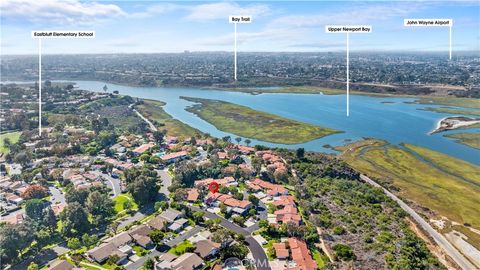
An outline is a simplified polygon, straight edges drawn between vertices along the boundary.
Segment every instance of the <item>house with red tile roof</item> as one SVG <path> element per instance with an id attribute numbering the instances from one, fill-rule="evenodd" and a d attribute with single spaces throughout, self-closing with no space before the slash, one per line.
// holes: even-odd
<path id="1" fill-rule="evenodd" d="M 300 215 L 298 213 L 298 209 L 294 206 L 289 205 L 280 210 L 275 211 L 274 214 L 276 218 L 277 223 L 281 223 L 283 224 L 290 223 L 294 223 L 298 226 L 300 224 L 302 220 Z"/>
<path id="2" fill-rule="evenodd" d="M 288 238 L 288 242 L 291 253 L 292 260 L 297 265 L 291 269 L 300 270 L 313 270 L 317 269 L 317 264 L 313 259 L 307 246 L 305 242 L 297 238 Z"/>
<path id="3" fill-rule="evenodd" d="M 164 162 L 168 164 L 171 163 L 188 158 L 188 153 L 185 151 L 180 151 L 178 152 L 170 153 L 161 157 L 161 158 Z"/>
<path id="4" fill-rule="evenodd" d="M 236 213 L 240 214 L 244 214 L 253 206 L 251 202 L 246 200 L 238 200 L 230 196 L 232 195 L 219 193 L 218 192 L 216 193 L 210 193 L 205 200 L 205 204 L 213 206 L 217 206 L 221 203 L 225 204 L 227 207 L 231 207 L 229 208 Z"/>
<path id="5" fill-rule="evenodd" d="M 288 195 L 288 190 L 284 187 L 282 185 L 274 184 L 257 178 L 255 179 L 247 182 L 247 186 L 248 185 L 254 189 L 257 189 L 257 186 L 261 187 L 262 189 L 266 189 L 268 195 L 273 197 L 276 196 L 284 195 Z"/>
<path id="6" fill-rule="evenodd" d="M 241 145 L 235 145 L 234 147 L 239 150 L 242 154 L 249 154 L 254 152 L 256 150 L 252 147 Z"/>
<path id="7" fill-rule="evenodd" d="M 275 255 L 277 259 L 282 260 L 286 260 L 289 256 L 289 251 L 286 247 L 285 243 L 273 243 L 273 247 L 275 251 Z"/>
<path id="8" fill-rule="evenodd" d="M 257 192 L 263 190 L 261 189 L 263 188 L 258 185 L 250 181 L 249 180 L 246 184 L 253 192 Z"/>
<path id="9" fill-rule="evenodd" d="M 60 214 L 64 209 L 66 206 L 66 204 L 65 203 L 61 203 L 59 204 L 55 204 L 51 206 L 51 207 L 53 211 L 56 216 L 60 215 Z"/>
<path id="10" fill-rule="evenodd" d="M 203 180 L 199 180 L 195 181 L 194 185 L 195 187 L 208 186 L 210 183 L 215 182 L 220 185 L 229 186 L 236 185 L 238 184 L 234 177 L 229 176 L 227 177 L 226 177 L 218 179 L 208 178 Z"/>
<path id="11" fill-rule="evenodd" d="M 193 188 L 192 189 L 188 189 L 187 192 L 187 196 L 186 200 L 189 202 L 194 202 L 198 200 L 199 194 L 198 190 Z"/>
<path id="12" fill-rule="evenodd" d="M 284 196 L 280 196 L 275 199 L 272 204 L 276 206 L 277 207 L 284 207 L 289 205 L 294 206 L 295 206 L 295 202 L 293 196 L 289 195 L 282 195 Z"/>
<path id="13" fill-rule="evenodd" d="M 135 155 L 140 155 L 144 153 L 146 151 L 154 147 L 156 145 L 153 143 L 146 143 L 148 144 L 144 144 L 136 148 L 132 151 Z"/>
<path id="14" fill-rule="evenodd" d="M 227 159 L 228 157 L 228 153 L 224 152 L 217 152 L 217 155 L 219 159 Z"/>

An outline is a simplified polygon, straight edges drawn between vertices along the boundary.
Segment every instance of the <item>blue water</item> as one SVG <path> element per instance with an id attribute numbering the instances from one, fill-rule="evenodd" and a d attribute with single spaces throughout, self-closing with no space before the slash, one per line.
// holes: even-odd
<path id="1" fill-rule="evenodd" d="M 116 90 L 123 94 L 136 97 L 160 100 L 166 102 L 165 111 L 177 119 L 193 127 L 217 137 L 229 135 L 236 138 L 236 135 L 217 130 L 213 125 L 184 110 L 193 104 L 178 97 L 183 96 L 195 97 L 222 100 L 250 107 L 262 111 L 268 112 L 292 119 L 344 131 L 344 133 L 336 134 L 301 144 L 291 145 L 280 145 L 251 139 L 252 145 L 260 144 L 290 148 L 303 147 L 308 150 L 326 152 L 330 152 L 334 150 L 323 148 L 325 144 L 336 146 L 345 144 L 347 140 L 357 140 L 365 137 L 383 139 L 393 144 L 408 143 L 429 148 L 476 164 L 480 164 L 480 151 L 455 142 L 453 139 L 443 137 L 446 133 L 467 132 L 479 132 L 480 129 L 472 129 L 446 132 L 432 135 L 427 135 L 440 119 L 452 115 L 421 110 L 426 107 L 440 107 L 436 105 L 406 104 L 406 102 L 415 100 L 411 98 L 391 97 L 378 97 L 350 95 L 350 116 L 346 117 L 346 95 L 292 94 L 267 93 L 258 95 L 244 93 L 197 89 L 191 88 L 164 88 L 124 86 L 101 82 L 91 81 L 77 81 L 77 86 L 82 89 L 102 92 L 104 84 L 108 85 L 109 92 Z"/>

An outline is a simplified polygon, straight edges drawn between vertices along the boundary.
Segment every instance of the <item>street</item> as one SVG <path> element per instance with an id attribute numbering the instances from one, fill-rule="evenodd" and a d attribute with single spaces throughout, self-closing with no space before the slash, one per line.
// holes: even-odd
<path id="1" fill-rule="evenodd" d="M 109 184 L 110 188 L 111 188 L 113 193 L 113 197 L 115 197 L 122 193 L 121 192 L 120 179 L 111 177 L 110 175 L 103 173 L 100 171 L 92 171 L 90 172 L 106 180 Z"/>
<path id="2" fill-rule="evenodd" d="M 271 269 L 268 263 L 268 258 L 264 250 L 261 246 L 251 235 L 249 231 L 221 217 L 215 214 L 200 208 L 192 206 L 188 206 L 191 210 L 196 211 L 201 211 L 205 213 L 205 217 L 212 219 L 221 219 L 220 225 L 234 232 L 245 236 L 245 240 L 248 245 L 248 247 L 254 258 L 256 266 L 256 269 L 261 270 L 271 270 Z"/>
<path id="3" fill-rule="evenodd" d="M 52 205 L 59 204 L 64 204 L 66 203 L 64 194 L 60 189 L 55 186 L 49 186 L 49 191 L 51 194 L 51 201 Z"/>
<path id="4" fill-rule="evenodd" d="M 168 197 L 170 193 L 168 189 L 172 183 L 172 178 L 168 172 L 167 168 L 163 170 L 156 170 L 162 181 L 162 184 L 160 189 L 159 192 L 162 193 L 168 198 Z"/>

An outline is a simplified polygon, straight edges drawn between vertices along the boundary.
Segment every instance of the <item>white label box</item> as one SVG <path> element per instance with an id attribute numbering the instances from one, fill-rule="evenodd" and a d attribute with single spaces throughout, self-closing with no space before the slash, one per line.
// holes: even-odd
<path id="1" fill-rule="evenodd" d="M 241 15 L 238 15 L 234 16 L 229 16 L 229 23 L 241 23 L 243 24 L 247 23 L 251 23 L 252 21 L 252 16 L 247 15 L 239 16 Z"/>
<path id="2" fill-rule="evenodd" d="M 60 38 L 95 38 L 95 31 L 91 31 L 87 30 L 88 31 L 78 30 L 73 31 L 69 30 L 37 30 L 31 32 L 32 38 L 47 38 L 51 39 Z"/>
<path id="3" fill-rule="evenodd" d="M 325 32 L 328 33 L 371 33 L 372 31 L 372 26 L 368 25 L 326 25 L 325 28 Z"/>
<path id="4" fill-rule="evenodd" d="M 404 26 L 407 27 L 452 27 L 453 25 L 453 20 L 451 19 L 404 19 Z"/>

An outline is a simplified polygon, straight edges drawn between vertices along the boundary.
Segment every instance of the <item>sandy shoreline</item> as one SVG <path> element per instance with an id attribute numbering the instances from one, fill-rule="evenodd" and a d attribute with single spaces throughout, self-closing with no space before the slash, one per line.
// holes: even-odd
<path id="1" fill-rule="evenodd" d="M 469 126 L 480 123 L 480 119 L 474 119 L 466 117 L 460 116 L 451 116 L 440 119 L 439 121 L 438 121 L 436 126 L 434 130 L 433 130 L 428 134 L 432 134 L 450 130 L 453 130 L 468 126 Z"/>

